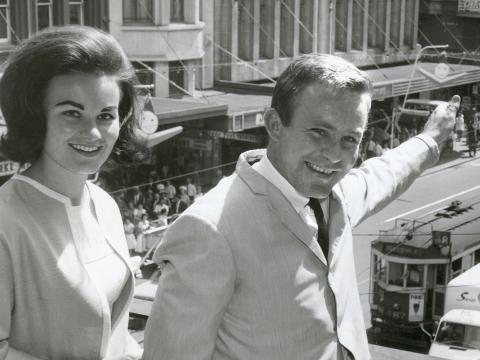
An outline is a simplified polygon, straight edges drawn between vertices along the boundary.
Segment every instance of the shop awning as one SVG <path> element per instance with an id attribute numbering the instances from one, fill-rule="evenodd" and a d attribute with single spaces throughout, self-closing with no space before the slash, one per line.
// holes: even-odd
<path id="1" fill-rule="evenodd" d="M 447 77 L 440 81 L 435 79 L 435 68 L 439 63 L 420 63 L 419 61 L 414 70 L 414 65 L 406 65 L 368 70 L 366 71 L 369 75 L 374 85 L 374 100 L 404 95 L 408 92 L 410 94 L 472 83 L 480 81 L 480 66 L 457 64 L 449 64 L 449 72 Z M 410 88 L 408 89 L 410 79 L 411 79 Z"/>
<path id="2" fill-rule="evenodd" d="M 159 125 L 174 124 L 186 121 L 203 119 L 227 115 L 228 105 L 220 104 L 198 102 L 179 99 L 161 98 L 153 97 L 151 100 L 152 111 L 158 116 Z"/>

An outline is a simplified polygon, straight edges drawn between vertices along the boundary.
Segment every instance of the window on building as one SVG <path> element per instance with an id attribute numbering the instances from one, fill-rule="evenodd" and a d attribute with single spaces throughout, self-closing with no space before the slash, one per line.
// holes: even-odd
<path id="1" fill-rule="evenodd" d="M 363 42 L 364 20 L 365 0 L 354 0 L 352 6 L 352 49 L 361 50 L 363 49 Z"/>
<path id="2" fill-rule="evenodd" d="M 10 15 L 9 0 L 0 0 L 0 43 L 7 42 L 11 41 L 10 40 Z"/>
<path id="3" fill-rule="evenodd" d="M 74 24 L 83 25 L 84 23 L 84 1 L 82 0 L 76 1 L 69 1 L 69 7 L 70 17 L 69 22 L 70 24 Z"/>
<path id="4" fill-rule="evenodd" d="M 294 24 L 296 20 L 292 14 L 294 14 L 295 5 L 293 0 L 282 0 L 280 3 L 280 53 L 284 56 L 289 56 L 289 57 L 294 55 L 294 36 L 293 32 Z"/>
<path id="5" fill-rule="evenodd" d="M 37 16 L 37 30 L 39 30 L 52 26 L 52 17 L 53 19 L 52 10 L 52 0 L 37 0 L 36 4 Z"/>
<path id="6" fill-rule="evenodd" d="M 123 24 L 153 24 L 153 0 L 123 0 Z"/>
<path id="7" fill-rule="evenodd" d="M 343 52 L 347 51 L 347 45 L 348 23 L 348 0 L 339 0 L 336 2 L 335 17 L 335 50 Z"/>
<path id="8" fill-rule="evenodd" d="M 390 42 L 389 46 L 396 50 L 400 48 L 403 44 L 400 43 L 400 34 L 401 26 L 400 19 L 401 21 L 402 1 L 392 1 L 391 8 L 391 12 L 390 35 Z"/>
<path id="9" fill-rule="evenodd" d="M 386 14 L 386 1 L 382 0 L 371 0 L 369 3 L 369 12 L 368 35 L 368 46 L 371 48 L 376 48 L 384 51 L 385 46 Z"/>
<path id="10" fill-rule="evenodd" d="M 154 85 L 155 83 L 155 76 L 154 72 L 144 66 L 140 63 L 138 62 L 132 62 L 132 66 L 136 69 L 135 70 L 139 83 L 142 85 Z M 146 65 L 150 68 L 153 69 L 155 65 L 154 66 L 154 62 L 150 62 L 144 61 L 145 62 L 141 62 Z M 154 88 L 150 90 L 150 95 L 155 97 L 155 93 Z M 145 91 L 140 92 L 145 94 Z"/>
<path id="11" fill-rule="evenodd" d="M 185 69 L 180 61 L 173 61 L 169 63 L 169 80 L 178 86 L 174 86 L 171 82 L 169 85 L 169 97 L 176 98 L 183 96 L 184 92 L 180 88 L 185 88 Z"/>
<path id="12" fill-rule="evenodd" d="M 406 45 L 410 48 L 413 48 L 415 44 L 414 45 L 415 39 L 414 34 L 415 26 L 415 22 L 417 19 L 415 18 L 416 8 L 416 0 L 405 0 L 405 13 L 404 36 L 404 45 Z"/>
<path id="13" fill-rule="evenodd" d="M 306 54 L 312 52 L 313 34 L 313 18 L 314 14 L 313 9 L 313 2 L 309 0 L 300 0 L 300 12 L 299 16 L 300 20 L 299 24 L 300 38 L 300 52 Z"/>
<path id="14" fill-rule="evenodd" d="M 238 54 L 239 58 L 243 59 L 248 61 L 253 60 L 253 44 L 254 40 L 253 35 L 253 26 L 254 22 L 253 15 L 253 8 L 254 4 L 253 0 L 238 0 L 238 28 L 241 29 L 238 33 Z"/>
<path id="15" fill-rule="evenodd" d="M 274 46 L 278 47 L 278 44 L 275 44 L 274 35 L 274 3 L 269 0 L 260 0 L 260 23 L 262 25 L 260 29 L 260 42 L 259 46 L 260 54 L 260 58 L 265 58 L 270 59 L 274 57 Z"/>
<path id="16" fill-rule="evenodd" d="M 170 0 L 170 22 L 175 23 L 180 23 L 184 22 L 184 0 Z"/>

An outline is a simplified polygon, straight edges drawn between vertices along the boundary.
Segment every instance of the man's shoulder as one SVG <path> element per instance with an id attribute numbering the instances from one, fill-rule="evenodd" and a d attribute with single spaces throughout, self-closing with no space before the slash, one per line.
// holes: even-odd
<path id="1" fill-rule="evenodd" d="M 238 174 L 235 173 L 224 178 L 213 188 L 195 201 L 181 216 L 188 216 L 207 221 L 213 224 L 218 224 L 220 219 L 229 216 L 239 216 L 248 206 L 252 206 L 255 201 L 255 195 Z"/>

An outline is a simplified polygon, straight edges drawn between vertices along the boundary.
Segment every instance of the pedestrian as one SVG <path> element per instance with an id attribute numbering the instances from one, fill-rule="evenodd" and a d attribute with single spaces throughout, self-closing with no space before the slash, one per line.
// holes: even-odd
<path id="1" fill-rule="evenodd" d="M 170 201 L 175 197 L 176 193 L 176 189 L 174 185 L 172 184 L 170 180 L 169 179 L 166 183 L 166 189 L 165 187 L 167 197 Z"/>
<path id="2" fill-rule="evenodd" d="M 475 127 L 474 129 L 473 124 L 470 124 L 467 129 L 467 133 L 466 138 L 467 136 L 467 142 L 469 157 L 476 156 L 476 152 L 478 141 L 477 133 Z"/>
<path id="3" fill-rule="evenodd" d="M 187 190 L 187 194 L 189 198 L 190 202 L 193 202 L 197 193 L 197 190 L 195 184 L 193 184 L 191 178 L 187 178 L 186 180 L 187 182 L 186 186 Z"/>
<path id="4" fill-rule="evenodd" d="M 299 57 L 280 75 L 273 90 L 272 103 L 264 118 L 270 141 L 266 150 L 254 150 L 241 154 L 235 172 L 198 200 L 173 222 L 153 258 L 164 266 L 159 281 L 159 287 L 146 328 L 144 359 L 185 359 L 370 359 L 369 350 L 354 269 L 352 228 L 366 217 L 379 210 L 404 191 L 420 173 L 438 160 L 438 146 L 452 131 L 459 99 L 448 108 L 445 104 L 438 107 L 430 118 L 424 132 L 383 155 L 366 161 L 357 169 L 353 169 L 371 105 L 372 86 L 366 74 L 344 59 L 331 55 L 312 54 Z"/>
<path id="5" fill-rule="evenodd" d="M 135 234 L 134 236 L 135 226 L 132 221 L 131 218 L 127 217 L 124 220 L 124 231 L 126 239 L 127 245 L 130 255 L 131 256 L 135 255 L 136 241 Z"/>
<path id="6" fill-rule="evenodd" d="M 457 137 L 456 141 L 461 141 L 461 139 L 463 136 L 465 129 L 465 124 L 463 112 L 460 109 L 456 117 L 455 130 Z"/>
<path id="7" fill-rule="evenodd" d="M 8 128 L 0 143 L 1 155 L 28 167 L 15 175 L 0 188 L 0 359 L 141 359 L 142 350 L 128 332 L 128 308 L 133 295 L 134 277 L 129 265 L 129 255 L 120 212 L 114 200 L 103 190 L 87 180 L 89 175 L 97 173 L 104 163 L 133 163 L 147 156 L 146 149 L 138 146 L 134 136 L 138 128 L 138 109 L 134 86 L 135 72 L 117 41 L 110 35 L 97 29 L 80 26 L 48 28 L 21 43 L 8 59 L 0 83 L 0 105 Z"/>

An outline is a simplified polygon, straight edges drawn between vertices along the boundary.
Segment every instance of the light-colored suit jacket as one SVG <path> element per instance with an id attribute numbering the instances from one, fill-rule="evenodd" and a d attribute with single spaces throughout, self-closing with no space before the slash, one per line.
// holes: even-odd
<path id="1" fill-rule="evenodd" d="M 379 158 L 368 160 L 361 168 L 352 170 L 333 190 L 330 203 L 329 224 L 330 245 L 328 267 L 313 233 L 279 190 L 252 169 L 249 163 L 253 158 L 264 156 L 264 151 L 253 151 L 242 154 L 233 175 L 225 179 L 193 205 L 171 226 L 155 254 L 156 260 L 165 264 L 160 280 L 152 312 L 146 328 L 144 359 L 229 359 L 248 360 L 337 359 L 338 342 L 350 351 L 356 359 L 365 360 L 370 358 L 355 276 L 352 236 L 352 228 L 367 216 L 378 210 L 406 189 L 419 174 L 438 159 L 438 149 L 431 137 L 423 136 L 412 139 Z"/>

